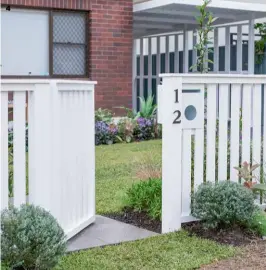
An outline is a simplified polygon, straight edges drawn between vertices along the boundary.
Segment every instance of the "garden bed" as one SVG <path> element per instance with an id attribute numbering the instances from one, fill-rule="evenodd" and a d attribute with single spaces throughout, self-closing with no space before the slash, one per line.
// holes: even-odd
<path id="1" fill-rule="evenodd" d="M 240 246 L 247 245 L 255 241 L 259 241 L 261 238 L 247 229 L 236 226 L 232 228 L 223 230 L 210 229 L 206 230 L 201 222 L 191 222 L 182 225 L 182 228 L 192 234 L 205 239 L 209 239 L 219 243 L 224 244 L 236 246 Z M 136 212 L 130 209 L 124 209 L 123 213 L 111 214 L 107 214 L 106 216 L 125 223 L 129 224 L 152 231 L 159 233 L 161 233 L 161 220 L 152 220 L 146 213 L 142 213 Z"/>

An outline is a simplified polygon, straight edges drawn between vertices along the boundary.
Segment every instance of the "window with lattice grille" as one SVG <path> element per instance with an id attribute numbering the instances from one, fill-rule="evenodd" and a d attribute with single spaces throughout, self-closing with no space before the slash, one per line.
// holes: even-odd
<path id="1" fill-rule="evenodd" d="M 53 12 L 52 16 L 53 38 L 52 36 L 53 41 L 52 42 L 53 66 L 52 70 L 54 75 L 86 75 L 86 19 L 85 14 L 73 13 L 57 12 Z"/>

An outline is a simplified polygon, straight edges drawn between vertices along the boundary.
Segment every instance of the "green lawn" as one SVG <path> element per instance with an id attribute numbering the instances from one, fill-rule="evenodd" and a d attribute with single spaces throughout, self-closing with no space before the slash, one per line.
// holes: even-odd
<path id="1" fill-rule="evenodd" d="M 161 269 L 165 270 L 172 269 L 182 270 L 189 269 L 198 269 L 200 266 L 212 263 L 212 262 L 232 256 L 238 251 L 232 247 L 222 246 L 207 240 L 202 240 L 195 237 L 190 237 L 184 232 L 179 232 L 166 235 L 158 236 L 143 240 L 123 244 L 116 246 L 110 246 L 103 248 L 97 248 L 71 254 L 65 257 L 56 269 L 57 270 L 96 270 L 109 269 L 115 270 L 119 269 L 123 270 L 132 269 L 146 270 L 151 269 Z"/>
<path id="2" fill-rule="evenodd" d="M 192 269 L 196 269 L 203 265 L 212 263 L 214 261 L 232 256 L 238 251 L 232 247 L 222 246 L 210 241 L 188 236 L 185 231 L 166 235 L 162 235 L 139 241 L 101 248 L 97 248 L 70 254 L 63 259 L 61 263 L 56 269 L 64 270 L 109 269 Z M 137 181 L 136 174 L 138 166 L 143 160 L 143 156 L 151 150 L 154 162 L 161 161 L 161 140 L 140 143 L 124 144 L 119 144 L 108 146 L 100 146 L 96 147 L 96 182 L 97 214 L 120 212 L 123 206 L 122 201 L 124 194 L 134 181 Z"/>
<path id="3" fill-rule="evenodd" d="M 127 189 L 131 186 L 134 181 L 137 181 L 136 172 L 138 164 L 142 162 L 143 155 L 148 152 L 151 151 L 154 157 L 154 160 L 161 161 L 161 151 L 162 143 L 159 139 L 154 141 L 126 144 L 117 144 L 109 146 L 96 146 L 96 206 L 98 214 L 117 212 L 121 211 L 123 197 Z"/>
<path id="4" fill-rule="evenodd" d="M 110 246 L 102 248 L 97 248 L 70 254 L 64 257 L 56 270 L 72 270 L 123 269 L 168 269 L 197 269 L 202 266 L 224 258 L 230 257 L 237 253 L 238 249 L 226 246 L 222 246 L 211 241 L 189 236 L 186 232 L 182 231 L 181 232 L 158 236 L 147 239 L 114 246 Z M 96 147 L 96 184 L 97 214 L 117 212 L 121 211 L 123 206 L 122 200 L 125 193 L 134 181 L 138 181 L 136 174 L 139 164 L 143 163 L 143 157 L 150 152 L 152 153 L 152 161 L 158 163 L 161 159 L 161 140 L 140 143 L 124 144 L 119 144 L 108 146 L 100 146 Z"/>

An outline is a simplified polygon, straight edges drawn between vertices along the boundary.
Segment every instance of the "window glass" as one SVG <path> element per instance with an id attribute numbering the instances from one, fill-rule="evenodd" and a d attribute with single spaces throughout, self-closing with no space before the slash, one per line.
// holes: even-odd
<path id="1" fill-rule="evenodd" d="M 49 13 L 45 11 L 11 9 L 9 12 L 4 9 L 1 9 L 1 52 L 2 75 L 6 75 L 29 76 L 27 75 L 42 76 L 49 75 Z"/>

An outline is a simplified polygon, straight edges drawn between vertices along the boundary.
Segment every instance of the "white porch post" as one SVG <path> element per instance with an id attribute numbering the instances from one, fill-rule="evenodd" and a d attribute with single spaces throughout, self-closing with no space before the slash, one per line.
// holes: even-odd
<path id="1" fill-rule="evenodd" d="M 137 44 L 137 40 L 135 39 L 133 40 L 132 57 L 132 106 L 135 111 L 137 108 L 136 104 L 137 102 L 137 93 L 136 84 L 137 66 L 137 49 L 136 51 Z"/>
<path id="2" fill-rule="evenodd" d="M 140 80 L 139 95 L 140 97 L 144 97 L 144 91 L 143 87 L 144 79 L 144 61 L 143 46 L 144 48 L 143 44 L 144 40 L 142 37 L 140 40 Z"/>
<path id="3" fill-rule="evenodd" d="M 243 69 L 242 67 L 243 63 L 242 56 L 242 25 L 239 25 L 237 28 L 237 70 L 238 74 L 241 74 Z"/>
<path id="4" fill-rule="evenodd" d="M 158 86 L 160 82 L 160 78 L 159 75 L 161 72 L 161 42 L 160 44 L 161 40 L 160 36 L 156 38 L 157 42 L 157 46 L 156 51 L 157 49 L 156 62 L 156 68 L 157 80 L 157 84 Z"/>
<path id="5" fill-rule="evenodd" d="M 248 73 L 250 74 L 254 74 L 255 64 L 255 43 L 254 45 L 255 40 L 254 19 L 250 19 L 249 22 L 249 34 L 248 51 Z"/>
<path id="6" fill-rule="evenodd" d="M 213 50 L 214 56 L 214 73 L 219 73 L 219 38 L 218 34 L 219 29 L 217 28 L 215 28 L 214 31 L 214 52 Z"/>
<path id="7" fill-rule="evenodd" d="M 179 36 L 177 33 L 175 36 L 175 62 L 174 60 L 175 64 L 175 73 L 179 73 L 180 72 L 179 65 Z"/>
<path id="8" fill-rule="evenodd" d="M 169 73 L 169 67 L 170 69 L 169 62 L 169 35 L 166 35 L 165 40 L 166 41 L 165 44 L 165 73 Z"/>
<path id="9" fill-rule="evenodd" d="M 188 64 L 189 66 L 188 59 L 188 35 L 187 26 L 185 25 L 183 33 L 183 73 L 188 73 L 189 69 Z"/>
<path id="10" fill-rule="evenodd" d="M 197 72 L 197 65 L 196 67 L 197 61 L 197 49 L 195 49 L 195 47 L 197 43 L 197 32 L 195 29 L 193 32 L 193 47 L 192 58 L 193 72 Z"/>
<path id="11" fill-rule="evenodd" d="M 152 94 L 152 38 L 149 38 L 148 41 L 148 96 L 151 96 Z"/>
<path id="12" fill-rule="evenodd" d="M 230 59 L 231 61 L 230 56 L 231 47 L 230 32 L 230 26 L 228 26 L 226 27 L 225 36 L 225 71 L 226 73 L 230 73 L 231 70 L 230 65 Z"/>

